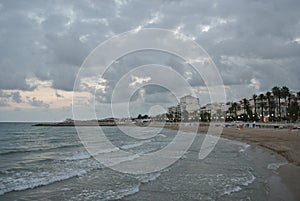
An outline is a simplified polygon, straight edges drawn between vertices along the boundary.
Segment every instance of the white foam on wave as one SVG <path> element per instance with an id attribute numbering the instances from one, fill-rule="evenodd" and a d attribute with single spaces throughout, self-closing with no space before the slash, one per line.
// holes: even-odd
<path id="1" fill-rule="evenodd" d="M 161 137 L 166 138 L 167 136 L 163 134 L 160 134 L 157 136 Z"/>
<path id="2" fill-rule="evenodd" d="M 247 186 L 252 183 L 253 183 L 256 178 L 249 170 L 248 173 L 245 175 L 243 175 L 239 177 L 231 178 L 231 181 L 235 183 L 240 185 Z"/>
<path id="3" fill-rule="evenodd" d="M 52 183 L 68 179 L 76 176 L 80 176 L 87 173 L 85 170 L 77 170 L 79 171 L 67 172 L 63 172 L 63 174 L 58 175 L 54 175 L 50 173 L 46 172 L 43 172 L 40 174 L 44 176 L 42 177 L 35 177 L 37 178 L 27 177 L 15 178 L 11 177 L 1 178 L 0 180 L 2 184 L 0 189 L 0 195 L 13 191 L 20 191 L 28 189 L 32 189 L 40 186 L 44 186 Z M 29 175 L 34 173 L 28 173 Z"/>
<path id="4" fill-rule="evenodd" d="M 182 155 L 181 159 L 187 159 L 189 157 L 187 156 L 190 152 L 191 151 L 186 151 L 184 155 Z"/>
<path id="5" fill-rule="evenodd" d="M 146 141 L 142 141 L 134 143 L 124 145 L 119 148 L 123 149 L 129 149 L 141 146 L 145 143 L 151 142 L 151 140 L 144 140 Z"/>
<path id="6" fill-rule="evenodd" d="M 116 192 L 112 192 L 113 194 L 113 196 L 107 196 L 102 200 L 116 200 L 124 198 L 126 196 L 134 194 L 140 191 L 139 190 L 140 185 L 138 185 L 136 186 L 131 187 L 124 189 L 122 189 Z"/>
<path id="7" fill-rule="evenodd" d="M 71 198 L 70 200 L 74 201 L 81 200 L 118 200 L 130 195 L 132 195 L 139 192 L 140 190 L 140 185 L 154 180 L 158 178 L 161 174 L 163 172 L 169 171 L 169 169 L 167 168 L 159 172 L 141 175 L 137 175 L 133 176 L 138 180 L 138 183 L 125 185 L 127 186 L 126 187 L 121 189 L 115 190 L 110 189 L 93 191 L 84 190 L 79 194 Z"/>
<path id="8" fill-rule="evenodd" d="M 91 156 L 89 153 L 85 152 L 77 152 L 75 153 L 71 156 L 63 158 L 64 159 L 59 159 L 63 161 L 68 161 L 81 160 L 90 158 Z"/>
<path id="9" fill-rule="evenodd" d="M 141 175 L 137 176 L 137 179 L 142 183 L 147 183 L 151 181 L 153 181 L 158 178 L 161 174 L 162 173 L 158 172 L 156 173 Z"/>
<path id="10" fill-rule="evenodd" d="M 140 183 L 136 185 L 132 185 L 125 188 L 114 191 L 115 190 L 108 190 L 105 192 L 103 192 L 103 190 L 96 191 L 92 191 L 84 190 L 79 194 L 78 194 L 70 199 L 70 201 L 87 200 L 97 200 L 101 201 L 114 200 L 118 200 L 123 198 L 129 195 L 135 194 L 135 193 L 139 192 Z"/>
<path id="11" fill-rule="evenodd" d="M 251 146 L 251 145 L 244 142 L 243 142 L 232 140 L 227 139 L 223 138 L 222 140 L 231 144 L 238 145 L 239 147 L 239 152 L 243 152 Z"/>
<path id="12" fill-rule="evenodd" d="M 284 165 L 288 164 L 288 162 L 281 162 L 277 163 L 272 163 L 268 164 L 267 169 L 274 170 L 276 170 L 280 167 Z"/>
<path id="13" fill-rule="evenodd" d="M 71 156 L 60 159 L 58 160 L 63 161 L 71 161 L 87 159 L 93 157 L 91 156 L 96 156 L 100 154 L 102 154 L 114 152 L 119 150 L 119 148 L 115 147 L 116 148 L 108 149 L 101 149 L 90 154 L 91 153 L 85 152 L 76 152 L 71 155 Z"/>
<path id="14" fill-rule="evenodd" d="M 247 186 L 252 183 L 253 183 L 256 178 L 251 172 L 249 172 L 250 176 L 250 178 L 242 183 L 242 185 Z"/>
<path id="15" fill-rule="evenodd" d="M 143 151 L 138 154 L 132 154 L 123 156 L 116 153 L 121 150 L 117 147 L 113 147 L 115 148 L 108 149 L 104 149 L 96 150 L 92 153 L 91 154 L 87 152 L 76 152 L 74 153 L 70 156 L 59 159 L 57 160 L 60 161 L 72 161 L 83 160 L 88 159 L 92 157 L 96 157 L 102 154 L 109 154 L 114 152 L 118 155 L 113 155 L 110 157 L 106 157 L 104 162 L 105 162 L 105 164 L 109 166 L 113 166 L 123 162 L 125 162 L 133 160 L 139 157 L 140 157 L 141 154 L 145 154 L 144 153 Z M 144 141 L 132 144 L 125 145 L 120 148 L 126 149 L 124 148 L 128 149 L 140 146 L 145 143 L 148 142 L 150 142 L 150 140 L 146 140 L 148 141 Z"/>
<path id="16" fill-rule="evenodd" d="M 247 186 L 254 182 L 254 181 L 256 178 L 249 170 L 248 173 L 245 175 L 238 177 L 232 178 L 230 179 L 230 183 L 226 183 L 224 184 L 225 188 L 223 193 L 221 194 L 224 195 L 229 195 L 233 193 L 238 192 L 242 190 L 242 186 Z M 221 177 L 223 176 L 222 174 Z"/>
<path id="17" fill-rule="evenodd" d="M 126 196 L 134 194 L 138 192 L 139 192 L 139 190 L 140 184 L 148 183 L 148 182 L 156 180 L 157 178 L 161 176 L 161 173 L 169 171 L 169 168 L 167 168 L 159 172 L 147 174 L 139 175 L 135 176 L 137 180 L 138 179 L 140 183 L 136 187 L 133 187 L 123 190 L 116 192 L 117 196 L 114 196 L 113 200 L 114 199 L 120 199 Z"/>
<path id="18" fill-rule="evenodd" d="M 11 170 L 7 171 L 5 176 L 0 178 L 0 195 L 6 193 L 13 191 L 19 191 L 28 189 L 32 189 L 41 186 L 45 186 L 52 183 L 62 181 L 74 177 L 78 177 L 88 173 L 92 170 L 104 167 L 95 160 L 84 161 L 82 160 L 71 161 L 71 160 L 60 161 L 62 160 L 56 160 L 48 164 L 45 164 L 37 166 L 29 170 L 27 169 L 21 169 L 17 171 Z"/>
<path id="19" fill-rule="evenodd" d="M 242 190 L 242 188 L 238 186 L 236 186 L 231 188 L 230 188 L 224 191 L 223 195 L 230 195 L 232 193 L 237 192 L 241 190 Z"/>
<path id="20" fill-rule="evenodd" d="M 105 149 L 101 149 L 95 152 L 91 153 L 93 155 L 97 155 L 101 154 L 114 152 L 120 150 L 118 147 L 114 147 L 114 148 Z"/>
<path id="21" fill-rule="evenodd" d="M 140 157 L 140 155 L 136 154 L 132 154 L 134 155 L 123 156 L 119 157 L 107 158 L 104 160 L 103 158 L 102 161 L 107 166 L 114 166 L 123 162 L 126 162 L 131 161 Z"/>
<path id="22" fill-rule="evenodd" d="M 239 152 L 245 152 L 246 149 L 250 147 L 250 145 L 248 144 L 244 144 L 242 145 L 244 146 L 240 147 Z"/>

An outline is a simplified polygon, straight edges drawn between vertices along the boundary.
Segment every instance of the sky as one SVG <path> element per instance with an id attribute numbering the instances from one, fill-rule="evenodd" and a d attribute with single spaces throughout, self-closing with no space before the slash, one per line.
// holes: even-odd
<path id="1" fill-rule="evenodd" d="M 66 118 L 73 118 L 72 107 L 72 99 L 74 94 L 74 85 L 76 78 L 87 87 L 75 90 L 77 95 L 81 97 L 87 105 L 95 101 L 97 117 L 101 118 L 111 116 L 110 107 L 115 87 L 120 79 L 131 70 L 139 66 L 153 63 L 170 67 L 180 74 L 191 86 L 192 92 L 186 90 L 181 92 L 182 96 L 192 93 L 199 97 L 201 106 L 209 102 L 206 83 L 185 60 L 169 53 L 151 50 L 130 53 L 122 56 L 112 64 L 102 77 L 93 82 L 98 86 L 91 87 L 91 80 L 77 78 L 85 60 L 96 47 L 115 36 L 132 30 L 137 32 L 145 28 L 153 28 L 169 30 L 199 44 L 214 63 L 222 79 L 227 101 L 233 101 L 269 90 L 274 86 L 286 86 L 295 91 L 300 91 L 300 13 L 300 2 L 296 0 L 274 0 L 270 1 L 260 0 L 203 0 L 193 1 L 159 0 L 147 1 L 137 0 L 94 1 L 90 0 L 74 1 L 33 1 L 1 0 L 0 6 L 0 121 L 60 121 Z M 115 107 L 119 111 L 128 106 L 130 115 L 134 116 L 140 113 L 155 114 L 163 111 L 177 101 L 172 90 L 151 84 L 153 77 L 131 74 L 118 91 Z M 156 75 L 176 85 L 176 74 L 157 74 Z M 134 86 L 129 103 L 124 100 L 129 88 Z M 126 112 L 121 112 L 116 116 L 127 116 Z M 109 55 L 110 51 L 103 51 L 102 54 Z"/>

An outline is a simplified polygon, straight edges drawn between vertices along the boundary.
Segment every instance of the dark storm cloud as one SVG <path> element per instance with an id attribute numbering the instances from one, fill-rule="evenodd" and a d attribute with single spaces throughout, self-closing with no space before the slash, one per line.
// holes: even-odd
<path id="1" fill-rule="evenodd" d="M 85 45 L 80 42 L 79 38 L 80 36 L 76 34 L 61 36 L 56 35 L 58 34 L 46 34 L 46 44 L 49 49 L 51 49 L 51 53 L 53 54 L 55 61 L 58 61 L 60 65 L 61 64 L 67 64 L 71 66 L 80 66 L 86 56 L 87 56 L 88 52 Z"/>
<path id="2" fill-rule="evenodd" d="M 299 15 L 300 5 L 299 1 L 295 0 L 254 1 L 242 0 L 213 1 L 209 0 L 199 1 L 156 1 L 44 1 L 2 1 L 0 8 L 0 89 L 34 90 L 37 86 L 29 85 L 25 79 L 34 76 L 39 79 L 52 81 L 52 88 L 69 91 L 73 89 L 74 80 L 81 64 L 86 56 L 100 43 L 112 36 L 137 27 L 155 27 L 176 30 L 194 38 L 212 57 L 220 71 L 225 84 L 229 86 L 234 85 L 250 85 L 252 78 L 260 82 L 258 90 L 268 90 L 274 85 L 286 85 L 299 91 L 299 80 L 300 46 L 296 39 L 300 37 L 300 19 Z M 186 78 L 192 86 L 204 86 L 203 81 L 179 59 L 172 58 L 168 55 L 138 55 L 122 60 L 119 65 L 105 75 L 108 80 L 106 93 L 99 92 L 103 99 L 109 100 L 113 87 L 120 78 L 128 69 L 154 60 L 163 65 L 170 65 Z M 156 93 L 156 91 L 148 89 L 146 93 Z M 19 101 L 16 94 L 15 101 Z"/>
<path id="3" fill-rule="evenodd" d="M 0 89 L 9 89 L 32 90 L 37 86 L 28 85 L 26 78 L 34 76 L 42 80 L 52 80 L 54 88 L 66 90 L 72 90 L 75 76 L 81 64 L 90 51 L 99 43 L 105 39 L 105 34 L 108 30 L 97 24 L 88 25 L 88 22 L 81 22 L 89 19 L 85 16 L 91 15 L 83 9 L 92 10 L 88 2 L 81 2 L 82 5 L 59 2 L 54 3 L 50 1 L 41 2 L 37 1 L 18 2 L 14 1 L 2 1 L 1 5 L 0 20 L 1 29 L 0 34 L 0 69 L 2 73 L 0 75 Z M 86 34 L 91 34 L 90 41 L 85 43 L 79 39 Z M 101 13 L 101 5 L 93 13 Z M 70 71 L 65 69 L 70 67 Z M 63 74 L 64 79 L 60 79 Z"/>
<path id="4" fill-rule="evenodd" d="M 204 86 L 204 83 L 201 77 L 192 66 L 187 63 L 183 59 L 169 53 L 158 51 L 148 50 L 144 50 L 125 55 L 124 57 L 120 58 L 114 63 L 110 66 L 104 74 L 103 78 L 107 80 L 105 84 L 106 88 L 105 91 L 101 90 L 97 90 L 96 97 L 101 102 L 111 102 L 111 95 L 119 81 L 124 75 L 129 74 L 130 79 L 120 87 L 124 90 L 120 90 L 124 93 L 125 98 L 127 95 L 128 87 L 132 84 L 133 80 L 132 76 L 147 77 L 147 74 L 143 75 L 143 70 L 136 70 L 142 75 L 138 75 L 130 70 L 135 69 L 142 68 L 148 64 L 156 64 L 176 71 L 178 75 L 181 79 L 186 81 L 191 87 L 200 86 Z M 167 90 L 160 86 L 156 86 L 148 86 L 144 88 L 145 92 L 145 95 L 151 95 L 156 94 L 156 102 L 162 101 L 161 94 Z M 178 80 L 177 81 L 178 77 L 171 76 L 170 74 L 162 74 L 153 72 L 158 80 L 164 81 L 168 81 L 168 83 L 173 83 L 174 88 L 178 88 L 179 86 L 175 84 Z M 164 102 L 170 102 L 166 93 Z M 136 94 L 132 97 L 132 101 L 136 99 L 138 94 Z M 121 102 L 123 96 L 119 96 Z M 92 94 L 94 89 L 91 89 Z M 151 100 L 152 102 L 153 97 L 152 95 Z"/>

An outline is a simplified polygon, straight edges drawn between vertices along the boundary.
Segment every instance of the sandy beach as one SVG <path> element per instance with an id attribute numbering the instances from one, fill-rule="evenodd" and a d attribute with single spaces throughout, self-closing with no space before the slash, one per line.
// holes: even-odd
<path id="1" fill-rule="evenodd" d="M 300 130 L 290 131 L 287 129 L 283 129 L 261 128 L 255 128 L 251 129 L 247 128 L 241 130 L 234 128 L 224 128 L 221 137 L 229 139 L 236 140 L 258 145 L 269 149 L 285 157 L 289 162 L 294 164 L 300 167 Z M 200 132 L 204 132 L 205 128 L 200 128 Z"/>

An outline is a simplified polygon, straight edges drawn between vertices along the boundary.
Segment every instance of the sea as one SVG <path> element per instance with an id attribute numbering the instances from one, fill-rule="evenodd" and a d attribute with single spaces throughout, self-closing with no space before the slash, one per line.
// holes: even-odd
<path id="1" fill-rule="evenodd" d="M 0 200 L 88 200 L 230 200 L 271 200 L 273 189 L 279 189 L 284 193 L 288 191 L 283 183 L 271 181 L 279 181 L 277 170 L 280 166 L 287 163 L 284 158 L 266 149 L 240 142 L 220 138 L 212 152 L 205 158 L 200 160 L 198 154 L 205 135 L 196 135 L 193 143 L 183 156 L 173 164 L 156 172 L 144 174 L 132 174 L 119 172 L 107 167 L 90 155 L 83 145 L 74 127 L 37 127 L 32 125 L 35 123 L 0 123 Z M 157 151 L 171 143 L 177 133 L 173 130 L 152 128 L 135 128 L 130 130 L 134 132 L 157 132 L 156 136 L 146 139 L 136 139 L 125 135 L 119 127 L 102 127 L 104 132 L 117 149 L 99 151 L 98 154 L 113 152 L 119 149 L 140 155 Z"/>

